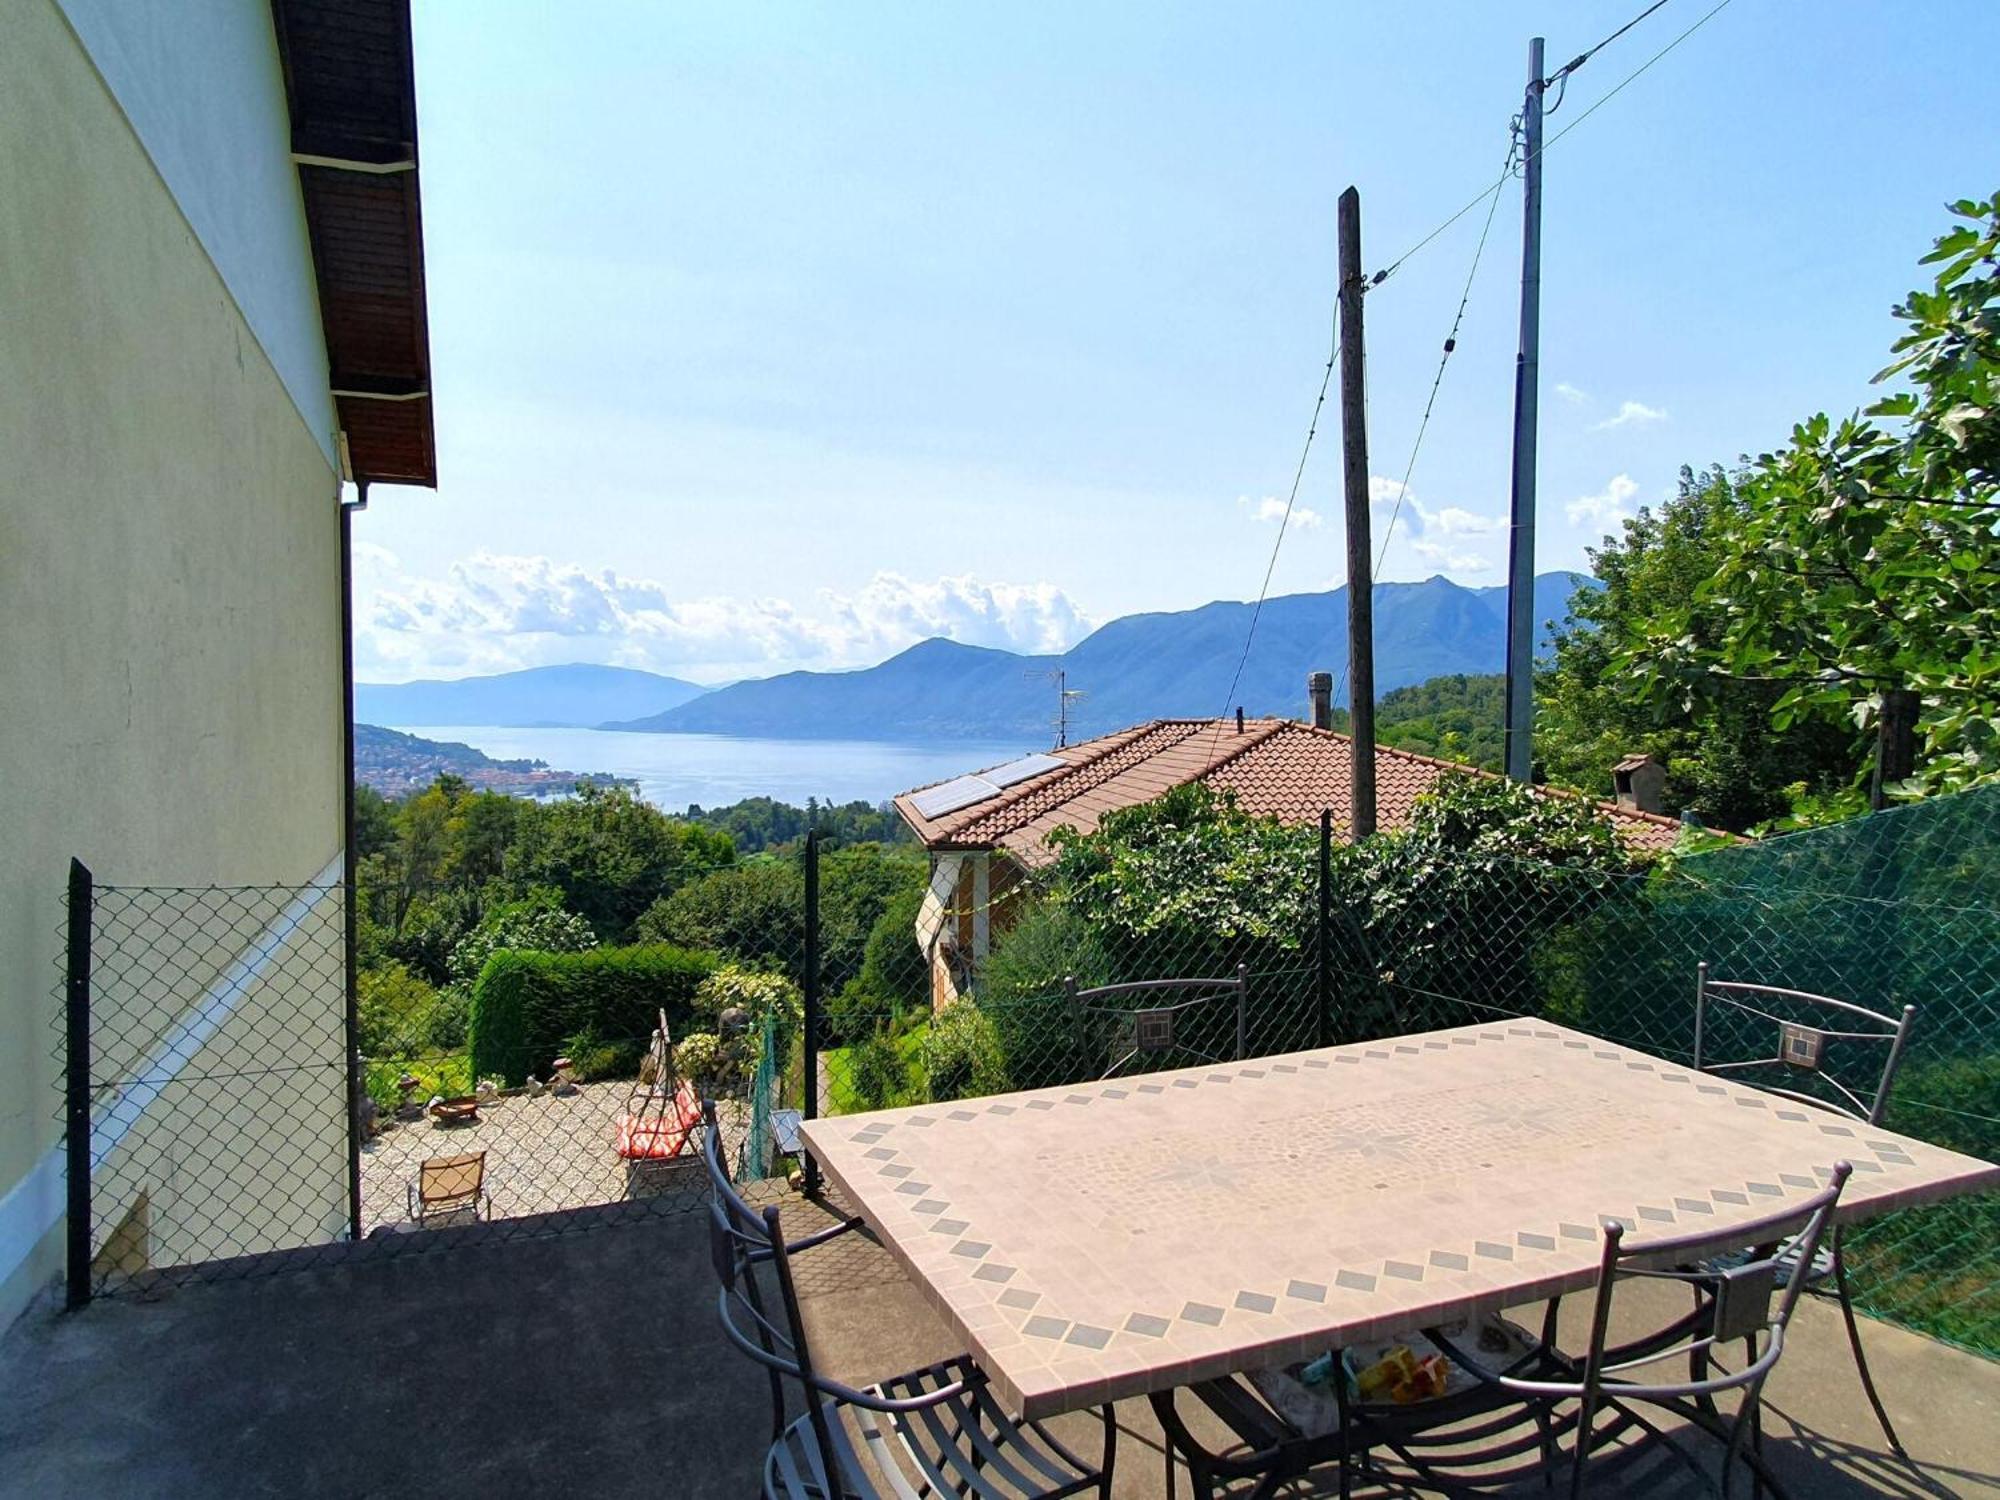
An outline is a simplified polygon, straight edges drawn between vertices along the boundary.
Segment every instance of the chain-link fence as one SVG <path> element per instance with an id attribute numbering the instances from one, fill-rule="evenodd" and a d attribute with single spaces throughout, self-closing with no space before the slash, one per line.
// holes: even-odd
<path id="1" fill-rule="evenodd" d="M 353 1239 L 432 1242 L 424 1177 L 457 1158 L 478 1158 L 476 1210 L 452 1203 L 474 1167 L 440 1176 L 447 1225 L 477 1217 L 493 1233 L 549 1233 L 586 1209 L 645 1214 L 701 1201 L 678 1111 L 692 1094 L 721 1099 L 727 1149 L 744 1177 L 781 1179 L 794 1167 L 800 1114 L 840 1114 L 1181 1065 L 1237 1051 L 1236 995 L 1227 984 L 1188 991 L 1167 1028 L 1071 992 L 1147 980 L 1243 978 L 1242 1051 L 1251 1057 L 1509 1016 L 1541 1016 L 1671 1059 L 1691 1061 L 1696 970 L 1920 1012 L 1886 1120 L 1891 1128 L 1988 1159 L 2000 1150 L 2000 790 L 1916 805 L 1812 832 L 1678 858 L 1637 876 L 1486 855 L 1357 873 L 1330 841 L 1305 838 L 1257 885 L 1133 927 L 1107 921 L 1055 873 L 1009 874 L 811 848 L 690 873 L 627 947 L 606 948 L 547 908 L 446 910 L 468 896 L 360 890 L 354 1015 L 346 1015 L 343 890 L 97 890 L 90 914 L 92 1276 L 119 1285 L 144 1267 L 238 1265 L 259 1251 Z M 1870 1311 L 2000 1356 L 2000 1203 L 1990 1194 L 1887 1215 L 1849 1238 L 1855 1284 Z M 1770 1036 L 1716 1031 L 1708 1051 L 1769 1046 Z M 675 1044 L 662 1071 L 660 1020 Z M 359 1060 L 348 1085 L 348 1028 Z"/>
<path id="2" fill-rule="evenodd" d="M 607 950 L 542 904 L 491 902 L 500 919 L 482 928 L 475 909 L 452 944 L 439 943 L 428 893 L 361 889 L 351 955 L 345 885 L 203 888 L 96 885 L 80 867 L 73 879 L 58 1044 L 70 1154 L 70 1300 L 147 1288 L 166 1278 L 214 1280 L 317 1264 L 366 1240 L 369 1254 L 394 1254 L 621 1222 L 706 1204 L 698 1106 L 715 1101 L 726 1157 L 743 1177 L 783 1176 L 798 1145 L 782 1058 L 800 1047 L 798 975 L 805 964 L 744 966 L 717 952 L 650 945 Z M 508 937 L 549 947 L 506 949 Z"/>
<path id="3" fill-rule="evenodd" d="M 970 1002 L 940 1010 L 834 998 L 827 1021 L 820 1100 L 833 1113 L 1080 1081 L 1108 1070 L 1183 1066 L 1234 1046 L 1226 994 L 1142 1047 L 1134 1033 L 1091 1026 L 1063 981 L 1090 987 L 1152 979 L 1248 977 L 1247 1056 L 1521 1016 L 1542 1016 L 1669 1059 L 1692 1061 L 1696 972 L 1837 996 L 1892 1014 L 1914 1004 L 1918 1015 L 1885 1118 L 1890 1128 L 1989 1160 L 2000 1156 L 2000 789 L 1935 800 L 1818 830 L 1682 857 L 1635 876 L 1486 855 L 1440 861 L 1362 885 L 1337 875 L 1323 845 L 1318 869 L 1294 872 L 1319 900 L 1269 899 L 1265 909 L 1305 913 L 1272 925 L 1232 920 L 1219 928 L 1168 919 L 1135 935 L 1049 876 L 1027 878 L 980 906 L 946 904 L 936 923 L 962 954 L 937 986 Z M 1990 1356 L 2000 1356 L 2000 1197 L 1989 1193 L 1891 1214 L 1858 1229 L 1847 1243 L 1854 1284 L 1867 1309 Z M 1710 1024 L 1709 1060 L 1772 1055 L 1773 1028 Z M 1883 1052 L 1855 1045 L 1826 1064 L 1869 1081 Z"/>
<path id="4" fill-rule="evenodd" d="M 1443 869 L 1352 932 L 1336 961 L 1337 1006 L 1346 1014 L 1385 1016 L 1392 1031 L 1412 1031 L 1506 1015 L 1539 1015 L 1672 1060 L 1693 1061 L 1696 968 L 1706 962 L 1713 977 L 1835 996 L 1893 1016 L 1914 1005 L 1917 1018 L 1884 1115 L 1889 1128 L 1989 1160 L 2000 1150 L 2000 794 L 1988 791 L 1926 802 L 1817 830 L 1683 858 L 1645 875 L 1624 877 L 1500 860 L 1475 873 Z M 1989 1193 L 1892 1214 L 1857 1229 L 1847 1247 L 1858 1298 L 1871 1311 L 1991 1356 L 2000 1356 L 2000 1197 Z M 1883 1047 L 1850 1040 L 1823 1059 L 1827 1073 L 1791 1072 L 1778 1082 L 1831 1098 L 1827 1075 L 1838 1072 L 1870 1102 L 1886 1058 Z M 1767 1021 L 1711 1014 L 1704 1045 L 1705 1064 L 1774 1056 L 1777 1031 Z M 1799 1003 L 1780 1018 L 1825 1027 L 1826 1014 Z"/>
<path id="5" fill-rule="evenodd" d="M 69 1090 L 72 1164 L 87 1163 L 88 1198 L 71 1179 L 71 1301 L 156 1267 L 227 1261 L 335 1238 L 349 1226 L 352 1181 L 345 1034 L 344 903 L 339 885 L 220 889 L 96 887 L 73 877 L 70 889 L 72 932 L 64 1060 L 80 1065 Z M 75 937 L 86 944 L 80 974 Z"/>

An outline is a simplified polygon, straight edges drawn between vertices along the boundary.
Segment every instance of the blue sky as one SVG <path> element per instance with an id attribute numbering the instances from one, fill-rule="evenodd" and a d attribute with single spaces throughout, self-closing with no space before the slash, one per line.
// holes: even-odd
<path id="1" fill-rule="evenodd" d="M 440 490 L 378 490 L 357 528 L 358 671 L 372 681 L 579 660 L 627 662 L 701 680 L 871 662 L 931 633 L 1022 649 L 1056 649 L 1117 614 L 1255 595 L 1327 353 L 1338 192 L 1360 187 L 1366 263 L 1384 266 L 1497 175 L 1536 32 L 1554 67 L 1644 7 L 1620 4 L 900 7 L 426 4 L 415 7 Z M 1547 152 L 1539 567 L 1574 567 L 1615 516 L 1671 492 L 1677 470 L 1779 445 L 1799 417 L 1862 404 L 1948 198 L 1992 191 L 1997 143 L 1985 59 L 2000 55 L 2000 6 L 1738 0 Z M 1383 576 L 1501 582 L 1521 204 L 1508 185 Z M 1481 225 L 1476 211 L 1368 297 L 1371 470 L 1393 495 Z M 1323 422 L 1273 589 L 1324 589 L 1343 575 L 1338 421 Z M 1714 2 L 1676 0 L 1579 71 L 1549 129 L 1567 125 Z"/>

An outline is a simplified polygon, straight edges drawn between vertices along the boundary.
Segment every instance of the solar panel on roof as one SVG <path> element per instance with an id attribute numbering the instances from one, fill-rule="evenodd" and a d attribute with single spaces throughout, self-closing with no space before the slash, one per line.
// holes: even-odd
<path id="1" fill-rule="evenodd" d="M 915 795 L 911 804 L 924 817 L 933 818 L 982 802 L 998 795 L 1000 788 L 978 774 L 958 777 Z"/>
<path id="2" fill-rule="evenodd" d="M 982 778 L 1001 788 L 1011 786 L 1051 770 L 1062 768 L 1067 763 L 1052 755 L 1035 753 L 979 773 Z"/>

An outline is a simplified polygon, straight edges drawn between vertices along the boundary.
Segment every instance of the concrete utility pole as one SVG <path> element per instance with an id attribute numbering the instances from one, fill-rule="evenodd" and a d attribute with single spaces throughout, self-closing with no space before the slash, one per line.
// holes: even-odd
<path id="1" fill-rule="evenodd" d="M 1508 778 L 1528 782 L 1532 773 L 1532 675 L 1535 644 L 1534 591 L 1540 263 L 1541 177 L 1544 41 L 1539 36 L 1530 41 L 1529 82 L 1522 112 L 1524 201 L 1519 347 L 1517 358 L 1511 506 L 1504 769 Z"/>
<path id="2" fill-rule="evenodd" d="M 1352 804 L 1349 837 L 1356 840 L 1376 830 L 1376 799 L 1372 613 L 1372 555 L 1365 405 L 1363 315 L 1364 282 L 1360 247 L 1360 212 L 1358 191 L 1351 185 L 1338 201 L 1340 395 L 1343 433 L 1348 600 Z"/>

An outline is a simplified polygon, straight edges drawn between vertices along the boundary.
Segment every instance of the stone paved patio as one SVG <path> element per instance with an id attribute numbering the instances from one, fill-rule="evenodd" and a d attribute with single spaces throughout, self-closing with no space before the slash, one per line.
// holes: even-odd
<path id="1" fill-rule="evenodd" d="M 702 1216 L 691 1213 L 546 1238 L 452 1242 L 453 1229 L 425 1237 L 439 1251 L 166 1291 L 156 1301 L 103 1301 L 71 1317 L 40 1306 L 0 1340 L 0 1495 L 53 1499 L 166 1495 L 486 1496 L 527 1490 L 693 1500 L 754 1494 L 768 1408 L 764 1381 L 716 1332 Z M 1770 1390 L 1770 1440 L 1801 1498 L 2000 1496 L 2000 1367 L 1880 1324 L 1867 1329 L 1878 1374 L 1922 1469 L 1914 1474 L 1886 1456 L 1848 1365 L 1836 1313 L 1811 1304 Z M 951 1352 L 948 1334 L 885 1251 L 852 1235 L 801 1260 L 801 1288 L 820 1353 L 832 1373 L 851 1379 L 883 1375 Z M 1122 1405 L 1118 1496 L 1154 1500 L 1164 1492 L 1157 1428 L 1142 1403 Z M 1614 1459 L 1591 1494 L 1676 1498 L 1692 1488 L 1650 1462 L 1620 1468 Z M 825 1219 L 814 1206 L 788 1197 L 786 1216 L 801 1232 Z M 1094 1421 L 1064 1417 L 1082 1451 L 1093 1451 Z"/>

